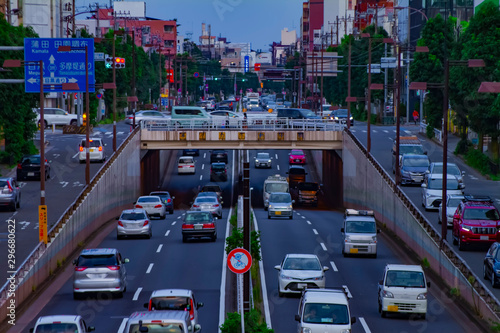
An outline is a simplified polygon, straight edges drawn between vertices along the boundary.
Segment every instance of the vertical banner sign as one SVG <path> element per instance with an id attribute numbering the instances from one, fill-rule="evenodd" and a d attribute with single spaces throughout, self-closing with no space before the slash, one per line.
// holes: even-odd
<path id="1" fill-rule="evenodd" d="M 249 71 L 249 57 L 248 55 L 244 57 L 244 73 L 250 72 Z"/>
<path id="2" fill-rule="evenodd" d="M 45 245 L 48 241 L 47 232 L 47 206 L 45 205 L 39 205 L 39 241 L 43 241 Z"/>

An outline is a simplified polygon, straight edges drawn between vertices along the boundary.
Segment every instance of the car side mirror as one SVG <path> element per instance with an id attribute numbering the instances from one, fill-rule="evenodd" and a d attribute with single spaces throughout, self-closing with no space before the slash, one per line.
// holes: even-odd
<path id="1" fill-rule="evenodd" d="M 295 203 L 295 200 L 290 201 L 293 203 L 291 204 Z"/>
<path id="2" fill-rule="evenodd" d="M 463 190 L 464 188 L 465 190 L 465 185 L 464 184 L 460 184 L 459 187 L 459 188 Z"/>
<path id="3" fill-rule="evenodd" d="M 329 267 L 327 266 L 323 266 L 323 271 L 328 271 L 329 269 Z"/>
<path id="4" fill-rule="evenodd" d="M 197 308 L 203 307 L 204 305 L 204 303 L 202 302 L 198 302 L 197 304 Z"/>
<path id="5" fill-rule="evenodd" d="M 147 326 L 142 326 L 142 324 L 139 328 L 139 332 L 148 332 L 149 330 Z"/>
<path id="6" fill-rule="evenodd" d="M 88 332 L 95 331 L 95 327 L 91 326 L 90 326 L 86 328 L 88 329 L 87 330 Z"/>
<path id="7" fill-rule="evenodd" d="M 145 303 L 143 304 L 144 308 L 148 309 L 149 307 L 149 303 Z"/>
<path id="8" fill-rule="evenodd" d="M 134 206 L 136 203 L 137 202 L 133 202 Z"/>
<path id="9" fill-rule="evenodd" d="M 173 199 L 175 199 L 175 196 L 170 197 Z"/>
<path id="10" fill-rule="evenodd" d="M 426 151 L 424 151 L 424 155 L 427 155 L 429 153 Z"/>
<path id="11" fill-rule="evenodd" d="M 381 233 L 381 229 L 377 229 L 377 233 Z"/>
<path id="12" fill-rule="evenodd" d="M 119 220 L 119 217 L 116 217 L 115 220 Z"/>
<path id="13" fill-rule="evenodd" d="M 428 170 L 425 171 L 426 174 L 430 174 L 430 171 Z"/>
<path id="14" fill-rule="evenodd" d="M 274 269 L 278 270 L 279 272 L 281 270 L 281 266 L 280 265 L 276 265 L 275 267 L 274 265 Z"/>
<path id="15" fill-rule="evenodd" d="M 345 229 L 343 227 L 339 230 L 343 233 Z"/>
<path id="16" fill-rule="evenodd" d="M 122 261 L 125 263 L 129 263 L 131 261 L 127 258 L 126 258 Z"/>
<path id="17" fill-rule="evenodd" d="M 286 174 L 289 174 L 289 172 L 286 172 Z"/>
<path id="18" fill-rule="evenodd" d="M 295 316 L 295 321 L 301 322 L 300 321 L 300 317 L 297 313 Z"/>
<path id="19" fill-rule="evenodd" d="M 351 324 L 357 323 L 356 322 L 356 317 L 351 317 Z"/>
<path id="20" fill-rule="evenodd" d="M 427 287 L 430 288 L 431 284 L 430 282 L 427 282 Z"/>
<path id="21" fill-rule="evenodd" d="M 72 263 L 74 264 L 72 265 L 77 265 L 78 262 L 77 259 L 74 259 Z"/>
<path id="22" fill-rule="evenodd" d="M 379 280 L 379 284 L 378 282 L 379 285 L 383 285 L 383 280 Z"/>
<path id="23" fill-rule="evenodd" d="M 201 332 L 201 325 L 199 324 L 195 324 L 194 329 L 194 333 Z"/>
<path id="24" fill-rule="evenodd" d="M 462 171 L 461 173 L 462 177 L 465 176 L 466 172 L 465 174 L 465 171 Z"/>
<path id="25" fill-rule="evenodd" d="M 427 188 L 427 184 L 424 183 L 422 184 L 421 185 L 422 188 Z"/>

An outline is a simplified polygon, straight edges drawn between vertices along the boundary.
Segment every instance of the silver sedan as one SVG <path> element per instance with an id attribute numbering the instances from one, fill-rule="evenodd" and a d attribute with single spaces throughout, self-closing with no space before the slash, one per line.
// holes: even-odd
<path id="1" fill-rule="evenodd" d="M 191 210 L 196 211 L 210 211 L 213 215 L 219 217 L 217 218 L 222 218 L 222 205 L 220 201 L 219 201 L 217 197 L 209 196 L 205 196 L 207 197 L 197 197 L 193 203 L 191 209 Z"/>
<path id="2" fill-rule="evenodd" d="M 120 216 L 115 220 L 118 220 L 117 225 L 117 239 L 128 236 L 145 236 L 148 238 L 152 238 L 152 226 L 149 217 L 144 209 L 131 209 L 127 210 L 124 210 Z"/>
<path id="3" fill-rule="evenodd" d="M 292 205 L 295 201 L 291 197 L 290 193 L 282 192 L 275 192 L 270 194 L 268 201 L 268 218 L 271 219 L 271 217 L 288 217 L 289 219 L 293 219 L 293 207 Z"/>
<path id="4" fill-rule="evenodd" d="M 272 166 L 272 159 L 269 153 L 257 153 L 257 156 L 253 158 L 255 158 L 255 166 L 256 168 L 263 167 L 271 168 Z"/>
<path id="5" fill-rule="evenodd" d="M 139 125 L 142 121 L 153 120 L 166 120 L 170 118 L 166 116 L 162 113 L 158 111 L 150 110 L 146 110 L 144 111 L 139 111 L 135 113 L 135 121 L 136 125 Z M 131 125 L 133 124 L 134 115 L 133 114 L 126 116 L 125 123 Z"/>

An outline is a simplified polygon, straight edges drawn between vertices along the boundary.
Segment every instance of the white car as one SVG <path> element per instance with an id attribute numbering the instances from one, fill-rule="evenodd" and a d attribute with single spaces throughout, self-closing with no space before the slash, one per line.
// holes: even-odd
<path id="1" fill-rule="evenodd" d="M 316 288 L 325 288 L 325 282 L 326 278 L 324 272 L 330 268 L 326 266 L 322 267 L 319 258 L 313 254 L 287 254 L 280 265 L 274 267 L 278 272 L 279 296 L 281 297 L 285 293 L 300 293 L 307 288 L 307 289 Z"/>
<path id="2" fill-rule="evenodd" d="M 106 158 L 105 148 L 106 144 L 104 144 L 100 138 L 89 138 L 89 145 L 90 148 L 89 153 L 89 161 L 96 161 L 105 162 Z M 79 162 L 83 164 L 86 160 L 86 155 L 87 151 L 86 144 L 86 139 L 82 139 L 79 146 Z"/>
<path id="3" fill-rule="evenodd" d="M 160 219 L 165 219 L 166 215 L 166 208 L 160 197 L 156 196 L 140 196 L 134 204 L 136 208 L 140 208 L 144 209 L 149 216 L 156 216 L 162 218 Z"/>
<path id="4" fill-rule="evenodd" d="M 263 167 L 270 168 L 272 167 L 272 158 L 269 153 L 265 153 L 261 152 L 263 153 L 257 153 L 257 155 L 258 156 L 254 157 L 255 161 L 255 168 Z"/>
<path id="5" fill-rule="evenodd" d="M 212 122 L 214 126 L 219 127 L 227 126 L 232 127 L 240 127 L 240 125 L 244 119 L 244 117 L 237 113 L 232 111 L 220 110 L 216 110 L 218 111 L 213 111 L 209 113 L 210 117 L 212 118 Z"/>
<path id="6" fill-rule="evenodd" d="M 442 174 L 427 174 L 422 185 L 422 206 L 427 210 L 434 209 L 438 209 L 441 202 L 443 193 L 442 188 L 443 179 Z M 463 195 L 463 190 L 465 186 L 459 182 L 456 176 L 448 174 L 447 177 L 447 194 L 454 195 Z"/>
<path id="7" fill-rule="evenodd" d="M 463 195 L 452 195 L 448 194 L 447 196 L 446 207 L 446 214 L 447 224 L 449 227 L 453 226 L 453 218 L 459 204 L 465 199 Z M 438 223 L 441 224 L 442 222 L 441 215 L 442 217 L 442 202 L 439 206 L 438 212 Z"/>
<path id="8" fill-rule="evenodd" d="M 194 158 L 191 156 L 181 156 L 178 161 L 178 165 L 177 170 L 178 168 L 178 174 L 195 174 L 196 172 L 196 166 Z"/>
<path id="9" fill-rule="evenodd" d="M 282 192 L 275 192 L 270 194 L 268 201 L 267 199 L 268 213 L 268 219 L 271 219 L 271 217 L 288 217 L 289 219 L 293 219 L 293 203 L 295 203 L 295 200 L 292 200 L 290 193 Z"/>
<path id="10" fill-rule="evenodd" d="M 35 324 L 35 327 L 30 329 L 30 332 L 34 333 L 57 332 L 64 332 L 85 333 L 95 331 L 95 328 L 91 326 L 87 326 L 83 318 L 79 315 L 52 315 L 50 316 L 43 316 L 38 318 Z"/>
<path id="11" fill-rule="evenodd" d="M 45 128 L 52 125 L 77 125 L 77 114 L 71 114 L 66 111 L 62 109 L 56 108 L 44 108 L 44 118 Z M 40 126 L 40 109 L 33 109 L 37 114 L 36 123 Z M 80 117 L 81 122 L 82 124 L 82 117 Z"/>

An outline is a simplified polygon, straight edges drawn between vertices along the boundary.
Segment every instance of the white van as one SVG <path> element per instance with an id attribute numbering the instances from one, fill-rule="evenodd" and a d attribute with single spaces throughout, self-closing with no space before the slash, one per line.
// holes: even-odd
<path id="1" fill-rule="evenodd" d="M 188 127 L 189 126 L 204 127 L 208 127 L 212 121 L 210 116 L 203 107 L 187 106 L 174 106 L 172 108 L 171 115 L 172 123 L 178 126 Z"/>
<path id="2" fill-rule="evenodd" d="M 378 309 L 382 317 L 386 317 L 387 313 L 414 313 L 419 314 L 422 319 L 425 319 L 427 310 L 427 293 L 431 283 L 426 281 L 424 271 L 420 265 L 387 264 L 385 268 L 383 278 L 379 283 L 378 288 Z"/>
<path id="3" fill-rule="evenodd" d="M 343 242 L 342 247 L 342 253 L 344 257 L 351 255 L 369 255 L 375 258 L 377 257 L 377 235 L 380 231 L 376 226 L 376 222 L 374 216 L 374 212 L 370 211 L 350 209 L 346 209 L 344 217 L 343 226 L 341 230 Z"/>
<path id="4" fill-rule="evenodd" d="M 289 184 L 286 177 L 275 174 L 277 175 L 270 176 L 264 181 L 263 190 L 263 195 L 264 209 L 267 210 L 269 203 L 269 197 L 271 193 L 276 192 L 284 192 L 289 193 Z"/>
<path id="5" fill-rule="evenodd" d="M 123 333 L 155 332 L 156 333 L 196 333 L 201 331 L 201 327 L 198 323 L 193 327 L 189 318 L 189 312 L 183 311 L 167 310 L 165 311 L 136 312 L 131 314 L 124 329 Z"/>
<path id="6" fill-rule="evenodd" d="M 356 322 L 356 318 L 350 316 L 350 311 L 349 307 L 348 294 L 345 289 L 308 289 L 303 292 L 299 305 L 298 313 L 294 319 L 298 322 L 297 331 L 299 333 L 307 332 L 314 333 L 338 333 L 351 332 L 351 326 Z"/>

